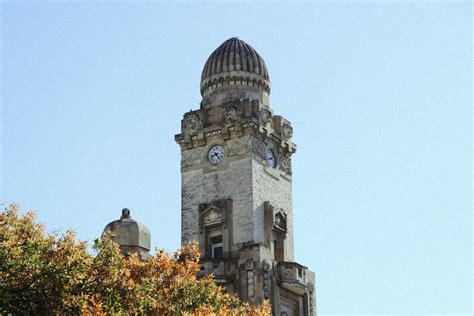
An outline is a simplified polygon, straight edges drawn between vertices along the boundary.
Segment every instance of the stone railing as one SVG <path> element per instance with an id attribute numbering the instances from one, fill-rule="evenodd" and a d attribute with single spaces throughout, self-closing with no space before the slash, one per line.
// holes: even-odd
<path id="1" fill-rule="evenodd" d="M 307 274 L 308 269 L 306 267 L 294 262 L 279 262 L 277 266 L 277 280 L 282 284 L 287 287 L 291 288 L 295 291 L 305 291 L 311 278 Z"/>
<path id="2" fill-rule="evenodd" d="M 220 276 L 224 276 L 227 275 L 226 263 L 224 260 L 220 260 L 204 259 L 205 260 L 201 260 L 200 265 L 201 267 L 199 272 L 198 273 L 198 277 L 204 276 L 212 273 L 218 280 Z"/>

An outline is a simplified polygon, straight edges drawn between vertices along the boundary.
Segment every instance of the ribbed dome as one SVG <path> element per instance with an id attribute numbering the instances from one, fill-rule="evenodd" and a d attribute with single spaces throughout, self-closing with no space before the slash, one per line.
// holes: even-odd
<path id="1" fill-rule="evenodd" d="M 219 83 L 219 82 L 236 81 L 257 86 L 268 92 L 270 91 L 270 80 L 266 64 L 260 55 L 248 44 L 236 37 L 233 37 L 222 43 L 209 57 L 203 69 L 201 77 L 201 95 L 209 87 Z"/>

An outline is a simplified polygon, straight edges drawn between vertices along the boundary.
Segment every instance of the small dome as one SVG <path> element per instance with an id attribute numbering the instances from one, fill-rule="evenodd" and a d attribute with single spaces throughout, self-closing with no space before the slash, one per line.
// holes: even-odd
<path id="1" fill-rule="evenodd" d="M 121 218 L 108 224 L 104 229 L 104 233 L 111 230 L 114 235 L 113 240 L 120 245 L 123 253 L 128 254 L 129 252 L 138 251 L 142 256 L 149 252 L 151 235 L 149 229 L 143 224 L 132 219 L 130 215 L 130 209 L 123 209 Z"/>
<path id="2" fill-rule="evenodd" d="M 201 95 L 204 95 L 206 90 L 213 85 L 217 85 L 222 82 L 232 81 L 241 82 L 245 82 L 245 84 L 259 87 L 268 93 L 270 92 L 270 80 L 266 64 L 260 55 L 250 45 L 236 37 L 233 37 L 222 43 L 209 57 L 203 69 L 201 77 Z"/>

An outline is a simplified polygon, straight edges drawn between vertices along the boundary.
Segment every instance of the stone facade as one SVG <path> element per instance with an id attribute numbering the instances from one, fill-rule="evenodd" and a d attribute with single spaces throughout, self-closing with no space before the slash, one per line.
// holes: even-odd
<path id="1" fill-rule="evenodd" d="M 292 142 L 293 130 L 290 122 L 281 116 L 274 115 L 269 102 L 270 82 L 267 69 L 260 55 L 246 43 L 234 37 L 225 42 L 211 54 L 204 68 L 201 80 L 201 93 L 203 97 L 200 108 L 184 114 L 181 125 L 181 133 L 174 137 L 181 149 L 182 197 L 182 243 L 186 244 L 192 240 L 199 241 L 201 253 L 201 275 L 213 273 L 217 282 L 252 304 L 259 304 L 265 299 L 271 300 L 274 315 L 316 315 L 314 274 L 305 267 L 294 262 L 291 157 L 296 151 L 296 145 Z"/>

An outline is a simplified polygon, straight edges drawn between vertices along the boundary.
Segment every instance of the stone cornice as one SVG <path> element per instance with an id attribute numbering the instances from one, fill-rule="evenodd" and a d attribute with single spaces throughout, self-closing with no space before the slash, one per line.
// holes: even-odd
<path id="1" fill-rule="evenodd" d="M 183 150 L 204 146 L 211 140 L 217 137 L 224 139 L 224 140 L 243 136 L 244 135 L 252 135 L 264 141 L 270 141 L 277 146 L 279 151 L 287 155 L 293 154 L 296 150 L 296 146 L 292 141 L 293 130 L 290 122 L 281 116 L 273 115 L 270 109 L 261 105 L 259 101 L 247 99 L 232 99 L 218 106 L 191 111 L 185 114 L 181 126 L 181 133 L 175 136 L 175 141 L 180 145 Z"/>
<path id="2" fill-rule="evenodd" d="M 205 97 L 217 88 L 224 86 L 241 85 L 252 86 L 257 88 L 270 94 L 271 88 L 270 82 L 259 75 L 247 72 L 237 71 L 228 71 L 226 72 L 219 73 L 208 78 L 201 82 L 201 95 Z"/>

